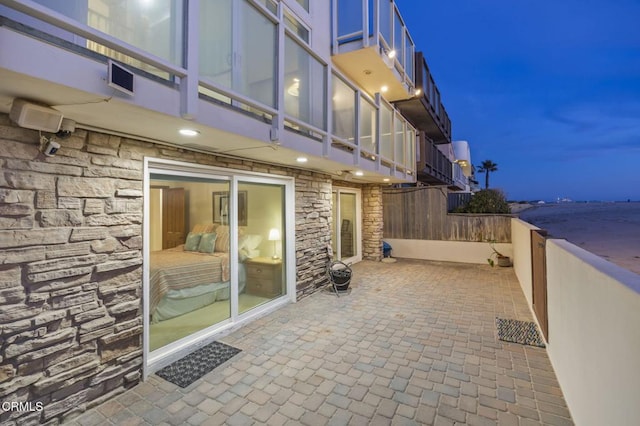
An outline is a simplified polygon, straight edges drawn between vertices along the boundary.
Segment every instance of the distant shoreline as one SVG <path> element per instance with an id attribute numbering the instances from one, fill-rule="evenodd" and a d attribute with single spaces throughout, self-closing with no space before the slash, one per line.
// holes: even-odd
<path id="1" fill-rule="evenodd" d="M 620 266 L 640 274 L 640 202 L 588 202 L 580 203 L 565 203 L 525 204 L 523 208 L 516 213 L 521 219 L 547 231 L 552 238 L 561 238 L 566 240 Z"/>

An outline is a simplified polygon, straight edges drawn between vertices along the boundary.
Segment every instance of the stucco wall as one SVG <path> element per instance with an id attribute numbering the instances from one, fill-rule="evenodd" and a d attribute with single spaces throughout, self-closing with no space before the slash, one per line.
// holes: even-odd
<path id="1" fill-rule="evenodd" d="M 471 242 L 428 240 L 398 239 L 384 238 L 384 240 L 392 246 L 392 257 L 465 263 L 488 264 L 487 260 L 492 252 L 489 243 L 483 242 Z M 495 246 L 498 251 L 507 256 L 512 257 L 512 245 L 509 243 L 496 243 Z"/>
<path id="2" fill-rule="evenodd" d="M 532 287 L 532 269 L 531 258 L 532 254 L 531 249 L 531 231 L 541 229 L 519 219 L 515 218 L 511 220 L 511 232 L 514 257 L 513 258 L 514 270 L 530 308 L 533 302 Z"/>
<path id="3" fill-rule="evenodd" d="M 549 319 L 549 337 L 548 352 L 576 425 L 637 425 L 640 421 L 640 337 L 640 276 L 611 263 L 564 240 L 549 239 L 546 246 L 548 315 Z"/>
<path id="4" fill-rule="evenodd" d="M 140 380 L 142 361 L 142 190 L 144 157 L 164 158 L 228 168 L 291 176 L 296 178 L 296 280 L 298 296 L 312 293 L 326 282 L 327 247 L 331 237 L 331 179 L 326 175 L 192 152 L 125 138 L 78 130 L 70 138 L 60 141 L 62 146 L 55 157 L 46 157 L 39 153 L 39 132 L 15 127 L 4 113 L 0 116 L 0 306 L 0 401 L 42 401 L 44 412 L 1 413 L 0 424 L 20 416 L 23 422 L 57 421 L 72 413 L 81 411 L 123 391 Z"/>

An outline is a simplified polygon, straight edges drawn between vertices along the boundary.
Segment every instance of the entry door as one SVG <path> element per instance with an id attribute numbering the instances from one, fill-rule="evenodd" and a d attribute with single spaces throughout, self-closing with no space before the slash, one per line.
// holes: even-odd
<path id="1" fill-rule="evenodd" d="M 547 296 L 546 267 L 546 256 L 545 252 L 546 242 L 546 231 L 542 230 L 531 230 L 532 269 L 533 297 L 533 309 L 536 315 L 538 322 L 547 341 L 549 340 L 548 331 Z"/>
<path id="2" fill-rule="evenodd" d="M 332 223 L 332 246 L 334 258 L 349 263 L 357 262 L 362 259 L 361 248 L 361 194 L 359 190 L 346 188 L 338 188 L 333 192 L 332 197 L 333 222 Z"/>

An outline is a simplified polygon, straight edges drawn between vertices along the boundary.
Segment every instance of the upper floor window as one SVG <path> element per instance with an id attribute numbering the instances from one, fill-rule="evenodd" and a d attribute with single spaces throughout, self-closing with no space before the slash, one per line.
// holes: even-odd
<path id="1" fill-rule="evenodd" d="M 309 4 L 310 0 L 296 0 L 308 13 L 309 11 Z"/>
<path id="2" fill-rule="evenodd" d="M 303 24 L 292 14 L 288 11 L 286 9 L 284 13 L 285 23 L 286 27 L 293 33 L 299 37 L 303 41 L 308 44 L 310 39 L 310 30 Z"/>
<path id="3" fill-rule="evenodd" d="M 276 24 L 257 6 L 246 0 L 217 0 L 201 2 L 200 19 L 200 75 L 214 83 L 229 89 L 269 106 L 275 107 L 276 65 Z"/>

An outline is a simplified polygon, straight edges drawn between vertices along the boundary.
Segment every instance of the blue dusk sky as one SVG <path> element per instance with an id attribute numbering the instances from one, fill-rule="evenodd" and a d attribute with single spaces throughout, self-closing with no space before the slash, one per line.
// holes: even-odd
<path id="1" fill-rule="evenodd" d="M 452 122 L 453 140 L 469 140 L 473 164 L 477 166 L 487 158 L 498 164 L 498 171 L 490 175 L 490 186 L 504 190 L 508 198 L 514 200 L 553 199 L 566 196 L 574 200 L 640 200 L 640 0 L 571 0 L 549 1 L 514 0 L 396 0 L 418 50 L 424 53 Z M 484 175 L 477 174 L 478 179 L 484 187 Z"/>

